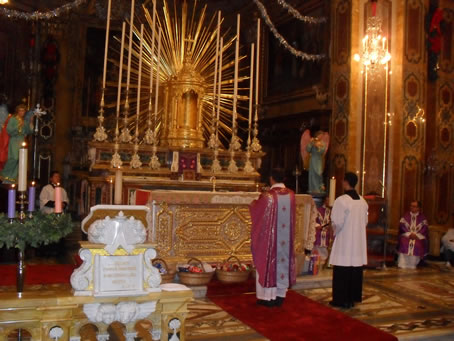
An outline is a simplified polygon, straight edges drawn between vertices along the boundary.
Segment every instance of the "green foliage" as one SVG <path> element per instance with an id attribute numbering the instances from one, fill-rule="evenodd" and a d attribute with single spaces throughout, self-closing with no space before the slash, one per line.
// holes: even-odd
<path id="1" fill-rule="evenodd" d="M 53 214 L 44 214 L 38 211 L 39 212 L 34 212 L 33 217 L 25 219 L 23 224 L 16 218 L 11 224 L 8 218 L 4 214 L 0 214 L 0 247 L 6 246 L 6 248 L 14 247 L 23 250 L 28 246 L 37 247 L 41 245 L 47 245 L 58 241 L 73 231 L 73 227 L 70 214 L 63 214 L 59 215 Z"/>

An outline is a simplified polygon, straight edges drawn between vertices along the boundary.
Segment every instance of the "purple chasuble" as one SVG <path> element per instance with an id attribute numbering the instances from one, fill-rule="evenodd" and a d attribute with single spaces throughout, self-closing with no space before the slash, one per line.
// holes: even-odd
<path id="1" fill-rule="evenodd" d="M 414 214 L 408 212 L 400 219 L 399 231 L 398 252 L 407 255 L 412 255 L 422 257 L 426 255 L 428 251 L 428 224 L 426 219 L 424 215 L 420 213 Z M 411 239 L 410 236 L 413 232 L 418 237 L 415 239 Z"/>
<path id="2" fill-rule="evenodd" d="M 295 283 L 296 279 L 294 252 L 295 203 L 295 197 L 293 191 L 286 188 L 274 188 L 261 194 L 259 198 L 251 203 L 250 207 L 250 211 L 252 223 L 251 236 L 251 249 L 255 267 L 258 273 L 260 285 L 265 288 L 277 287 L 282 288 L 287 288 Z"/>
<path id="3" fill-rule="evenodd" d="M 331 222 L 330 218 L 331 210 L 323 205 L 317 209 L 318 213 L 316 220 L 316 238 L 313 246 L 324 247 L 328 247 L 331 239 L 331 231 L 330 226 Z"/>

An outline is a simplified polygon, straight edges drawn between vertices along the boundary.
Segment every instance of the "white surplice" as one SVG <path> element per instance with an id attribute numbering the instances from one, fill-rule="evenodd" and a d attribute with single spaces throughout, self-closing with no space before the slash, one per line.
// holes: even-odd
<path id="1" fill-rule="evenodd" d="M 334 231 L 335 237 L 330 257 L 329 264 L 337 266 L 349 266 L 358 267 L 367 264 L 367 251 L 366 228 L 368 221 L 368 203 L 360 196 L 360 200 L 353 200 L 349 195 L 345 194 L 335 200 L 331 214 L 331 220 Z"/>

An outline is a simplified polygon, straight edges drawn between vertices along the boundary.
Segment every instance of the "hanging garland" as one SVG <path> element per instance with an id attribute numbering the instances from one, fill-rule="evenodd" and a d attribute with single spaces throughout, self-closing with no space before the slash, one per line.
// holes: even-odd
<path id="1" fill-rule="evenodd" d="M 279 33 L 269 17 L 265 7 L 259 0 L 253 0 L 259 9 L 261 13 L 262 17 L 269 28 L 275 37 L 279 42 L 282 45 L 291 53 L 295 56 L 304 60 L 317 61 L 325 58 L 325 54 L 308 54 L 302 51 L 296 49 L 288 43 L 284 37 Z"/>
<path id="2" fill-rule="evenodd" d="M 317 24 L 324 23 L 327 21 L 325 17 L 319 18 L 301 15 L 296 9 L 289 4 L 283 0 L 278 0 L 277 2 L 288 11 L 291 15 L 297 19 L 306 23 Z"/>
<path id="3" fill-rule="evenodd" d="M 53 10 L 45 12 L 41 12 L 37 11 L 29 13 L 27 12 L 23 12 L 15 10 L 11 10 L 6 8 L 0 8 L 0 15 L 4 16 L 11 19 L 17 19 L 32 20 L 36 21 L 41 20 L 50 20 L 58 17 L 71 11 L 75 9 L 87 1 L 88 0 L 75 0 L 74 2 L 66 4 Z"/>

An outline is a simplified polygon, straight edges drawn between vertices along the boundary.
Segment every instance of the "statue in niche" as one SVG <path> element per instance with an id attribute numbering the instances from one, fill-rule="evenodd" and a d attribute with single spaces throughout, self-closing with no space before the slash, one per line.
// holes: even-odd
<path id="1" fill-rule="evenodd" d="M 326 188 L 323 181 L 323 173 L 325 162 L 325 158 L 329 145 L 329 133 L 318 130 L 312 138 L 309 128 L 303 132 L 301 139 L 301 153 L 304 169 L 307 169 L 309 173 L 309 179 L 308 183 L 309 185 L 308 192 L 311 194 L 326 193 Z"/>

